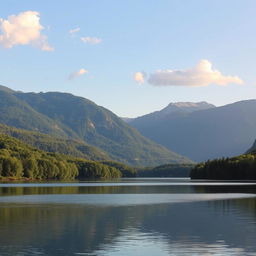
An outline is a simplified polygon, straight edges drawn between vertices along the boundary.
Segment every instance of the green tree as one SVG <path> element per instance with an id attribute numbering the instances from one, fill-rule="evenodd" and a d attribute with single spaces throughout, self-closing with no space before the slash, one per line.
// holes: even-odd
<path id="1" fill-rule="evenodd" d="M 19 160 L 15 157 L 8 157 L 4 159 L 3 164 L 3 176 L 20 177 L 23 175 L 23 167 L 21 161 Z"/>
<path id="2" fill-rule="evenodd" d="M 34 157 L 30 157 L 30 158 L 24 160 L 23 162 L 24 176 L 30 178 L 37 178 L 39 173 L 39 170 L 37 162 L 35 158 Z"/>

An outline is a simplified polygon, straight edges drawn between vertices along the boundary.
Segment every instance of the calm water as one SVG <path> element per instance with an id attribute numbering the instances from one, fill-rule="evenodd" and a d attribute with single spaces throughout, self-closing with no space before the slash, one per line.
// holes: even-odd
<path id="1" fill-rule="evenodd" d="M 11 255 L 61 255 L 138 256 L 201 255 L 256 255 L 256 183 L 228 183 L 192 182 L 188 180 L 158 179 L 132 179 L 112 182 L 25 184 L 0 184 L 0 256 Z"/>

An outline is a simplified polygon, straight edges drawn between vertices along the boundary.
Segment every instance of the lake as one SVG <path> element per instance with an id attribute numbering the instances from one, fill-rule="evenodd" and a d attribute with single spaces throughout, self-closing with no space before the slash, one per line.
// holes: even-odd
<path id="1" fill-rule="evenodd" d="M 32 183 L 0 184 L 0 256 L 27 255 L 59 255 L 124 256 L 144 255 L 148 256 L 191 255 L 256 255 L 256 183 L 248 182 L 217 182 L 191 181 L 187 179 L 171 179 L 165 178 L 152 179 L 124 179 L 113 181 L 54 183 Z"/>

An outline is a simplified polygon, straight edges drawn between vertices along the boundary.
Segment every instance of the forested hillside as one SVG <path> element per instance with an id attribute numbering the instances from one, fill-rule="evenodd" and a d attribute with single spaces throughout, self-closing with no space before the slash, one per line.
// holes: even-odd
<path id="1" fill-rule="evenodd" d="M 111 159 L 131 165 L 136 166 L 152 166 L 167 163 L 189 163 L 192 161 L 187 158 L 177 154 L 159 145 L 144 137 L 138 132 L 110 111 L 84 98 L 65 93 L 51 92 L 53 93 L 25 93 L 12 91 L 3 86 L 0 90 L 0 123 L 32 131 L 39 132 L 60 138 L 79 140 L 96 147 L 101 151 L 106 152 Z"/>
<path id="2" fill-rule="evenodd" d="M 55 179 L 62 180 L 78 178 L 82 179 L 95 178 L 114 178 L 121 177 L 122 173 L 117 168 L 97 162 L 87 160 L 80 158 L 76 158 L 56 153 L 51 153 L 39 150 L 27 145 L 24 143 L 7 135 L 0 134 L 0 177 L 17 178 L 24 178 L 45 180 L 48 179 Z"/>
<path id="3" fill-rule="evenodd" d="M 222 158 L 213 160 L 198 164 L 192 169 L 191 174 L 191 179 L 201 179 L 224 180 L 256 180 L 256 154 L 245 154 L 236 157 L 230 158 Z"/>
<path id="4" fill-rule="evenodd" d="M 4 134 L 9 135 L 22 141 L 25 143 L 44 151 L 51 152 L 59 153 L 76 157 L 83 158 L 90 160 L 100 161 L 107 160 L 111 160 L 107 153 L 95 147 L 89 145 L 82 141 L 83 140 L 67 139 L 61 138 L 48 135 L 37 132 L 20 129 L 1 124 L 0 125 L 0 133 Z"/>

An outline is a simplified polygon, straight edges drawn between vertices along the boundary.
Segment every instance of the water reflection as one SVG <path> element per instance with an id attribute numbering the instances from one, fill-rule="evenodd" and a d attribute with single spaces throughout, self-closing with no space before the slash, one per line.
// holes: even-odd
<path id="1" fill-rule="evenodd" d="M 203 185 L 199 187 L 193 186 L 179 187 L 148 186 L 145 194 L 145 188 L 137 187 L 109 187 L 83 188 L 74 186 L 67 188 L 1 188 L 1 198 L 17 198 L 14 204 L 7 201 L 0 204 L 0 255 L 97 255 L 101 256 L 118 255 L 128 256 L 133 255 L 157 255 L 161 256 L 172 255 L 256 255 L 255 239 L 256 235 L 256 200 L 252 197 L 253 189 L 249 192 L 246 186 L 244 191 L 239 191 L 240 196 L 229 191 L 230 195 L 215 194 L 212 188 L 206 187 L 202 190 Z M 93 197 L 97 204 L 70 204 L 70 202 L 58 203 L 60 196 L 64 198 L 67 194 L 73 200 L 78 196 Z M 19 202 L 18 198 L 27 198 L 26 194 L 34 198 L 46 195 L 56 202 L 31 204 Z M 125 203 L 129 197 L 133 200 L 138 195 L 151 202 L 159 200 L 154 204 L 137 203 L 133 205 Z M 192 201 L 180 203 L 166 202 L 164 198 L 184 198 L 194 196 Z M 210 200 L 196 201 L 196 197 L 207 195 L 216 200 Z M 113 199 L 112 203 L 106 204 L 104 200 L 111 200 L 111 195 Z"/>
<path id="2" fill-rule="evenodd" d="M 254 194 L 224 193 L 212 194 L 202 194 L 185 193 L 183 194 L 92 194 L 84 195 L 86 194 L 70 195 L 66 194 L 62 195 L 37 195 L 15 196 L 8 196 L 0 197 L 0 203 L 4 204 L 5 203 L 42 204 L 53 204 L 57 205 L 62 204 L 68 204 L 89 205 L 102 207 L 105 206 L 125 206 L 142 205 L 165 204 L 182 203 L 203 201 L 218 200 L 236 199 L 243 198 L 243 199 L 256 197 Z"/>
<path id="3" fill-rule="evenodd" d="M 170 180 L 168 183 L 164 180 L 158 179 L 152 182 L 152 178 L 147 184 L 147 179 L 143 179 L 145 182 L 135 182 L 138 180 L 134 179 L 128 183 L 129 182 L 102 183 L 104 182 L 90 183 L 41 183 L 37 184 L 33 183 L 21 184 L 23 183 L 13 184 L 0 184 L 0 196 L 16 195 L 27 195 L 66 194 L 144 194 L 148 193 L 152 194 L 167 193 L 171 194 L 178 193 L 239 193 L 256 194 L 256 183 L 221 183 L 217 182 L 215 183 L 203 182 L 197 183 L 188 181 L 186 182 L 178 182 L 181 180 Z"/>

